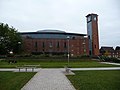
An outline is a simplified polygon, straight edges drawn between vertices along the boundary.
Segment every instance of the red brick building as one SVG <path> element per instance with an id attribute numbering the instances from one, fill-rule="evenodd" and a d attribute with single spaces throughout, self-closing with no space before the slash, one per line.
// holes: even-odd
<path id="1" fill-rule="evenodd" d="M 113 57 L 114 55 L 114 48 L 112 47 L 101 47 L 100 49 L 100 53 L 102 56 Z"/>
<path id="2" fill-rule="evenodd" d="M 100 50 L 100 55 L 109 57 L 113 57 L 120 58 L 120 46 L 118 46 L 114 49 L 113 47 L 107 47 L 109 46 L 105 47 L 101 47 Z"/>
<path id="3" fill-rule="evenodd" d="M 116 57 L 120 58 L 120 46 L 117 46 L 115 49 L 114 53 L 114 57 Z"/>
<path id="4" fill-rule="evenodd" d="M 68 45 L 69 47 L 69 51 L 71 55 L 71 56 L 78 55 L 78 56 L 81 55 L 89 55 L 88 40 L 88 39 L 85 34 L 82 34 L 68 33 L 56 30 L 40 30 L 42 31 L 34 32 L 22 33 L 22 35 L 24 43 L 24 48 L 25 52 L 30 53 L 47 54 L 67 54 L 68 52 Z M 69 38 L 66 37 L 70 36 L 69 37 Z"/>
<path id="5" fill-rule="evenodd" d="M 72 56 L 89 55 L 99 55 L 99 44 L 98 31 L 98 27 L 97 20 L 98 22 L 97 14 L 90 14 L 86 16 L 87 18 L 87 27 L 88 34 L 71 33 L 66 32 L 58 30 L 42 30 L 35 32 L 27 32 L 21 33 L 21 34 L 23 38 L 23 44 L 24 50 L 26 53 L 47 54 L 53 54 L 51 55 L 58 54 L 56 55 L 63 54 L 68 54 L 68 53 Z"/>

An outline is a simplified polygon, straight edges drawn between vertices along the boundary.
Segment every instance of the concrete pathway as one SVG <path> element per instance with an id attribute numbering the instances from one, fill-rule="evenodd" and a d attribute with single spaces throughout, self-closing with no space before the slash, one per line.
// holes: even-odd
<path id="1" fill-rule="evenodd" d="M 60 69 L 41 69 L 28 83 L 20 90 L 75 90 L 75 89 L 68 79 L 67 78 L 62 72 Z"/>
<path id="2" fill-rule="evenodd" d="M 120 65 L 120 63 L 116 63 L 106 62 L 101 62 L 99 63 L 107 64 L 118 65 Z"/>
<path id="3" fill-rule="evenodd" d="M 0 71 L 15 71 L 17 69 L 13 68 L 0 68 Z"/>
<path id="4" fill-rule="evenodd" d="M 108 67 L 102 68 L 104 67 L 100 68 L 69 68 L 73 71 L 77 71 L 84 70 L 120 70 L 120 67 Z"/>
<path id="5" fill-rule="evenodd" d="M 100 68 L 97 67 L 95 68 L 71 68 L 69 69 L 73 71 L 80 70 L 120 70 L 120 67 L 98 67 Z M 0 68 L 0 71 L 8 71 L 19 72 L 19 70 L 17 69 L 12 68 L 14 69 L 11 68 L 7 69 L 8 68 Z M 58 70 L 59 70 L 63 72 L 64 70 L 65 72 L 65 68 L 53 68 L 51 69 Z M 44 69 L 38 68 L 33 71 L 35 72 L 39 72 L 41 70 L 46 70 Z M 26 72 L 25 69 L 21 69 L 21 72 Z M 30 69 L 26 70 L 29 72 L 32 72 L 32 70 Z M 49 69 L 45 69 L 47 70 L 51 70 L 50 67 Z"/>
<path id="6" fill-rule="evenodd" d="M 13 68 L 0 68 L 0 71 L 10 71 L 15 72 L 19 72 L 19 69 Z M 35 71 L 33 72 L 39 72 L 37 71 L 41 70 L 41 68 L 37 68 L 33 70 Z M 26 72 L 26 69 L 20 69 L 20 72 Z M 27 72 L 32 72 L 32 70 L 31 69 L 27 69 Z"/>

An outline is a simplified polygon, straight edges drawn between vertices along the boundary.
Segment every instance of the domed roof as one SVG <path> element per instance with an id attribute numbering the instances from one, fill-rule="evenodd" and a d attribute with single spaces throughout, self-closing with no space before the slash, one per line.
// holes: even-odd
<path id="1" fill-rule="evenodd" d="M 58 30 L 54 30 L 48 29 L 46 30 L 39 30 L 36 32 L 44 32 L 57 33 L 67 33 L 64 31 Z"/>

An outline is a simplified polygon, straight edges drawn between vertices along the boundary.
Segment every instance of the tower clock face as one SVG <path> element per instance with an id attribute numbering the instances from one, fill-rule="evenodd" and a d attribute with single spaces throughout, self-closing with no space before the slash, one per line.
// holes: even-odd
<path id="1" fill-rule="evenodd" d="M 96 21 L 96 17 L 94 17 L 94 21 Z"/>
<path id="2" fill-rule="evenodd" d="M 87 19 L 88 23 L 91 19 L 91 16 L 90 15 Z"/>

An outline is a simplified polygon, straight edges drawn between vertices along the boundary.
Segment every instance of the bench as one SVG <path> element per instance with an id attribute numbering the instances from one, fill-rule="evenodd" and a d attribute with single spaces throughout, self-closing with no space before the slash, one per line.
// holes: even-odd
<path id="1" fill-rule="evenodd" d="M 33 70 L 39 66 L 41 65 L 24 65 L 22 66 L 16 66 L 18 67 L 15 67 L 19 69 L 19 73 L 21 69 L 25 69 L 26 73 L 28 70 L 29 69 L 31 69 L 33 73 L 35 71 Z"/>

